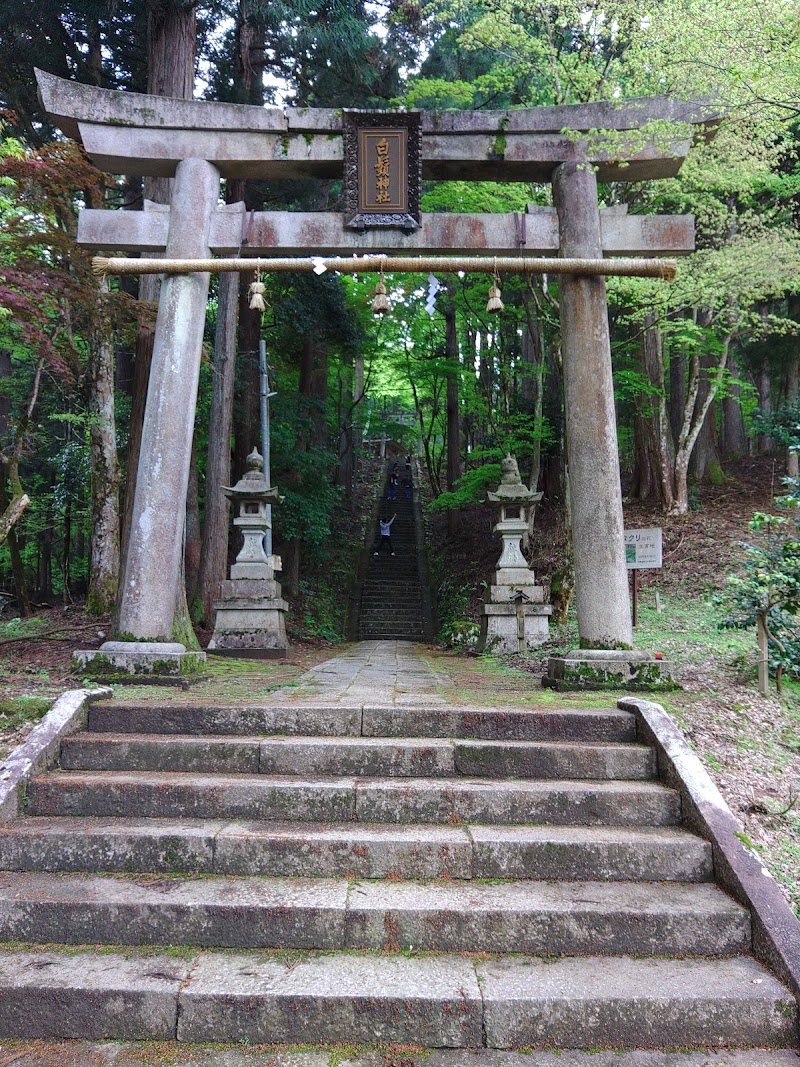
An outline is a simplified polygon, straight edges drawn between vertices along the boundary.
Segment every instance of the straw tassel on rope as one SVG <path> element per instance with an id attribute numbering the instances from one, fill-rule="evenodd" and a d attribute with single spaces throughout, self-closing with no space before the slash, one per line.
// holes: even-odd
<path id="1" fill-rule="evenodd" d="M 495 269 L 493 277 L 493 283 L 489 291 L 489 296 L 486 309 L 487 313 L 495 314 L 504 311 L 504 305 L 501 298 L 500 278 L 498 273 L 495 258 Z"/>
<path id="2" fill-rule="evenodd" d="M 388 300 L 383 265 L 382 261 L 380 272 L 380 279 L 375 289 L 375 294 L 371 305 L 373 313 L 378 316 L 382 316 L 392 309 Z"/>
<path id="3" fill-rule="evenodd" d="M 250 284 L 248 291 L 249 301 L 249 308 L 263 313 L 266 309 L 264 295 L 266 287 L 261 280 L 261 271 L 257 269 L 256 276 L 256 280 Z"/>

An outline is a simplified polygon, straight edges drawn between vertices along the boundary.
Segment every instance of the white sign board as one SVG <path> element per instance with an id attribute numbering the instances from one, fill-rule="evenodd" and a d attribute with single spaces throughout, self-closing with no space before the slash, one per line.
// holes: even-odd
<path id="1" fill-rule="evenodd" d="M 648 528 L 650 529 L 624 530 L 624 538 L 626 563 L 628 570 L 635 569 L 658 568 L 662 567 L 662 528 Z"/>

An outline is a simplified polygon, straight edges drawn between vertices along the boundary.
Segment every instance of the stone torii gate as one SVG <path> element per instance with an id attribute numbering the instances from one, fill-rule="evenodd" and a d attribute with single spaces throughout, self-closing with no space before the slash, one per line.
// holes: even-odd
<path id="1" fill-rule="evenodd" d="M 526 214 L 422 214 L 418 229 L 349 229 L 343 213 L 245 212 L 244 204 L 220 205 L 220 178 L 342 178 L 345 157 L 343 112 L 329 109 L 280 109 L 129 94 L 75 83 L 38 71 L 37 78 L 42 107 L 65 134 L 79 140 L 96 165 L 113 174 L 175 177 L 170 206 L 146 204 L 144 212 L 81 210 L 77 241 L 87 247 L 119 253 L 165 253 L 168 259 L 208 259 L 211 255 L 249 257 L 385 253 L 390 271 L 392 254 L 482 255 L 491 274 L 493 256 L 554 256 L 589 259 L 635 255 L 686 254 L 695 247 L 692 216 L 631 216 L 619 209 L 598 209 L 597 182 L 629 182 L 676 176 L 697 132 L 707 136 L 716 119 L 704 105 L 661 98 L 490 112 L 431 112 L 421 114 L 421 178 L 439 180 L 553 182 L 555 209 L 531 206 Z M 576 606 L 581 649 L 629 649 L 632 645 L 605 282 L 602 277 L 560 276 L 561 332 L 575 564 Z M 120 593 L 119 630 L 126 638 L 168 642 L 172 636 L 209 273 L 165 274 L 160 296 L 129 547 Z M 652 121 L 676 123 L 674 138 L 649 139 L 645 126 Z"/>

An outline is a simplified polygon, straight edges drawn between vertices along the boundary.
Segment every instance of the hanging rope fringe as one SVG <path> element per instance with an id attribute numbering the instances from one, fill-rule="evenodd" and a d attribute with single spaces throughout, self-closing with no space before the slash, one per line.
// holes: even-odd
<path id="1" fill-rule="evenodd" d="M 249 301 L 249 308 L 263 313 L 266 309 L 264 297 L 266 287 L 261 280 L 261 271 L 257 269 L 256 280 L 250 284 L 248 291 Z"/>
<path id="2" fill-rule="evenodd" d="M 382 262 L 380 272 L 380 279 L 375 289 L 375 294 L 372 303 L 372 310 L 375 315 L 381 316 L 390 311 L 390 304 L 388 300 L 383 266 Z"/>
<path id="3" fill-rule="evenodd" d="M 489 313 L 498 313 L 504 311 L 504 305 L 501 298 L 501 290 L 495 282 L 490 288 L 486 311 Z"/>
<path id="4" fill-rule="evenodd" d="M 346 274 L 379 272 L 383 267 L 397 273 L 456 272 L 460 271 L 485 273 L 490 263 L 496 274 L 507 272 L 519 274 L 569 274 L 577 276 L 633 276 L 658 278 L 672 282 L 677 277 L 677 262 L 673 259 L 620 258 L 612 259 L 555 258 L 507 256 L 491 260 L 487 257 L 434 257 L 388 257 L 381 255 L 368 255 L 360 257 L 264 258 L 155 259 L 118 257 L 93 257 L 93 270 L 96 275 L 187 274 L 198 272 L 242 272 L 256 270 L 267 273 L 278 272 L 310 272 L 323 273 L 328 270 Z"/>
<path id="5" fill-rule="evenodd" d="M 497 269 L 497 260 L 495 257 L 495 266 L 493 278 L 493 283 L 489 291 L 489 296 L 486 309 L 487 313 L 494 314 L 502 312 L 505 308 L 501 298 L 500 278 Z"/>
<path id="6" fill-rule="evenodd" d="M 385 284 L 382 279 L 376 286 L 375 293 L 372 303 L 372 310 L 375 315 L 381 316 L 387 313 L 390 309 L 390 305 L 387 295 L 387 289 Z"/>

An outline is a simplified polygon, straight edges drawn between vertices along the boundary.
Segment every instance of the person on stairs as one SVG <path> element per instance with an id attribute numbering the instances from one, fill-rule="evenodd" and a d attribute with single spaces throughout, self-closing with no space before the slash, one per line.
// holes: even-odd
<path id="1" fill-rule="evenodd" d="M 380 537 L 380 541 L 374 553 L 376 557 L 385 543 L 388 547 L 391 555 L 395 555 L 392 544 L 391 537 L 391 526 L 396 517 L 396 513 L 390 520 L 386 521 L 379 517 Z"/>
<path id="2" fill-rule="evenodd" d="M 389 477 L 388 498 L 393 501 L 396 497 L 398 482 L 398 478 L 396 472 L 393 470 Z"/>

